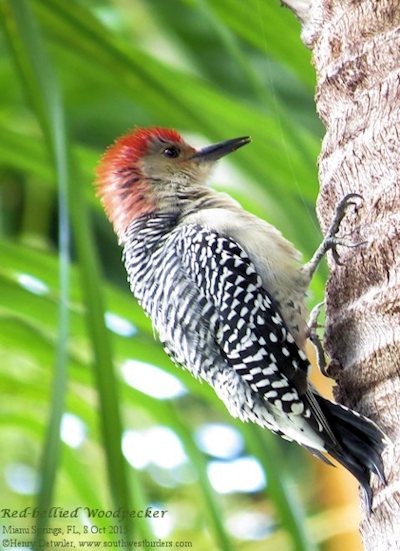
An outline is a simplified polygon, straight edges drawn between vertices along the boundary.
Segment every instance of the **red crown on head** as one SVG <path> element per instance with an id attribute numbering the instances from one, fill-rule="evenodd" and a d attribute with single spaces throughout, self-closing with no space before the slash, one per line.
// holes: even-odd
<path id="1" fill-rule="evenodd" d="M 182 142 L 182 138 L 179 133 L 175 130 L 157 127 L 151 127 L 147 128 L 139 128 L 130 132 L 119 138 L 108 148 L 102 160 L 102 166 L 106 165 L 110 163 L 118 162 L 119 169 L 121 165 L 127 162 L 131 164 L 147 153 L 151 142 L 156 138 L 167 141 Z"/>
<path id="2" fill-rule="evenodd" d="M 97 177 L 96 183 L 97 193 L 102 201 L 108 216 L 117 232 L 123 231 L 133 215 L 143 214 L 154 209 L 154 205 L 145 199 L 144 191 L 147 184 L 143 181 L 138 162 L 149 150 L 149 146 L 154 139 L 159 139 L 169 142 L 184 142 L 177 130 L 155 127 L 138 128 L 117 139 L 105 152 L 96 171 Z"/>

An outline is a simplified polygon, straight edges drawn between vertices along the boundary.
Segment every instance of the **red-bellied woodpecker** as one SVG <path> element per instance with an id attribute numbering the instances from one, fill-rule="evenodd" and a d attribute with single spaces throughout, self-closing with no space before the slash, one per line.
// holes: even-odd
<path id="1" fill-rule="evenodd" d="M 370 474 L 374 473 L 384 480 L 381 456 L 386 438 L 374 423 L 355 412 L 322 397 L 308 382 L 309 363 L 303 349 L 308 335 L 304 298 L 312 276 L 321 258 L 330 247 L 336 255 L 336 232 L 353 193 L 341 202 L 330 232 L 310 262 L 301 267 L 298 251 L 274 227 L 246 211 L 233 198 L 207 187 L 207 179 L 215 161 L 248 143 L 250 139 L 246 137 L 229 140 L 197 150 L 186 143 L 176 131 L 155 127 L 135 130 L 117 140 L 106 152 L 98 169 L 98 193 L 121 244 L 131 290 L 151 320 L 166 351 L 174 361 L 211 385 L 233 416 L 266 427 L 286 439 L 296 441 L 324 460 L 326 452 L 348 469 L 359 481 L 365 493 L 367 505 L 371 508 Z"/>

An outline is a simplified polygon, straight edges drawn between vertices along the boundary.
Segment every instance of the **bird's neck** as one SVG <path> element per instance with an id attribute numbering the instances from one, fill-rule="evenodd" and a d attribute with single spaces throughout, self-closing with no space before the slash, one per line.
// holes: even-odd
<path id="1" fill-rule="evenodd" d="M 178 225 L 178 214 L 175 212 L 153 212 L 149 214 L 144 214 L 134 219 L 128 226 L 119 236 L 119 242 L 123 247 L 132 246 L 132 243 L 138 243 L 144 246 L 150 254 L 154 248 L 158 246 L 159 242 L 173 230 Z"/>
<path id="2" fill-rule="evenodd" d="M 141 212 L 136 214 L 119 234 L 119 244 L 124 245 L 133 240 L 145 240 L 150 251 L 153 246 L 178 225 L 188 223 L 193 223 L 192 218 L 203 212 L 208 212 L 212 209 L 228 209 L 233 215 L 235 211 L 243 213 L 243 210 L 237 202 L 227 195 L 205 186 L 185 186 L 171 194 L 165 189 L 160 191 L 156 196 L 155 202 L 156 206 L 151 212 Z"/>
<path id="3" fill-rule="evenodd" d="M 152 203 L 145 201 L 147 195 L 143 194 L 141 198 L 141 206 L 152 206 L 148 210 L 143 208 L 137 208 L 133 201 L 130 206 L 130 210 L 131 214 L 129 223 L 126 223 L 127 218 L 124 219 L 125 224 L 120 224 L 118 234 L 121 242 L 125 242 L 127 234 L 141 232 L 149 226 L 159 228 L 160 234 L 164 231 L 171 231 L 172 227 L 184 222 L 185 218 L 196 212 L 206 209 L 221 206 L 221 200 L 220 196 L 225 196 L 205 186 L 181 186 L 171 190 L 171 186 L 163 187 L 160 185 L 158 189 L 153 188 Z M 132 201 L 132 195 L 129 199 Z"/>

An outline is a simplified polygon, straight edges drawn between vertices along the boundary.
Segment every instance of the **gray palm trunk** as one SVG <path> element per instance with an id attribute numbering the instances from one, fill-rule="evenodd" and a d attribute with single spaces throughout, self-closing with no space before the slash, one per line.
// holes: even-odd
<path id="1" fill-rule="evenodd" d="M 326 352 L 334 359 L 331 372 L 337 382 L 336 399 L 370 417 L 386 432 L 394 445 L 387 448 L 384 459 L 388 484 L 385 488 L 375 479 L 373 515 L 364 511 L 360 527 L 366 551 L 399 551 L 400 545 L 400 180 L 400 0 L 284 0 L 302 21 L 302 39 L 313 52 L 313 61 L 317 75 L 316 106 L 326 130 L 319 161 L 320 192 L 317 209 L 322 230 L 326 230 L 330 222 L 335 203 L 348 193 L 355 192 L 363 195 L 364 205 L 355 215 L 345 218 L 340 233 L 348 233 L 352 240 L 368 241 L 358 249 L 341 249 L 345 266 L 341 267 L 330 261 L 330 278 L 326 289 L 327 317 L 325 337 Z"/>

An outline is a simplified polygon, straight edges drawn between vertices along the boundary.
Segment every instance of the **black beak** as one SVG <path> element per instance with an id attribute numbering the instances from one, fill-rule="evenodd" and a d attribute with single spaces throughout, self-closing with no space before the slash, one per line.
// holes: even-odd
<path id="1" fill-rule="evenodd" d="M 239 137 L 214 144 L 203 148 L 197 151 L 190 159 L 197 160 L 203 162 L 210 162 L 215 161 L 228 154 L 233 152 L 246 144 L 250 143 L 251 139 L 250 137 Z"/>

